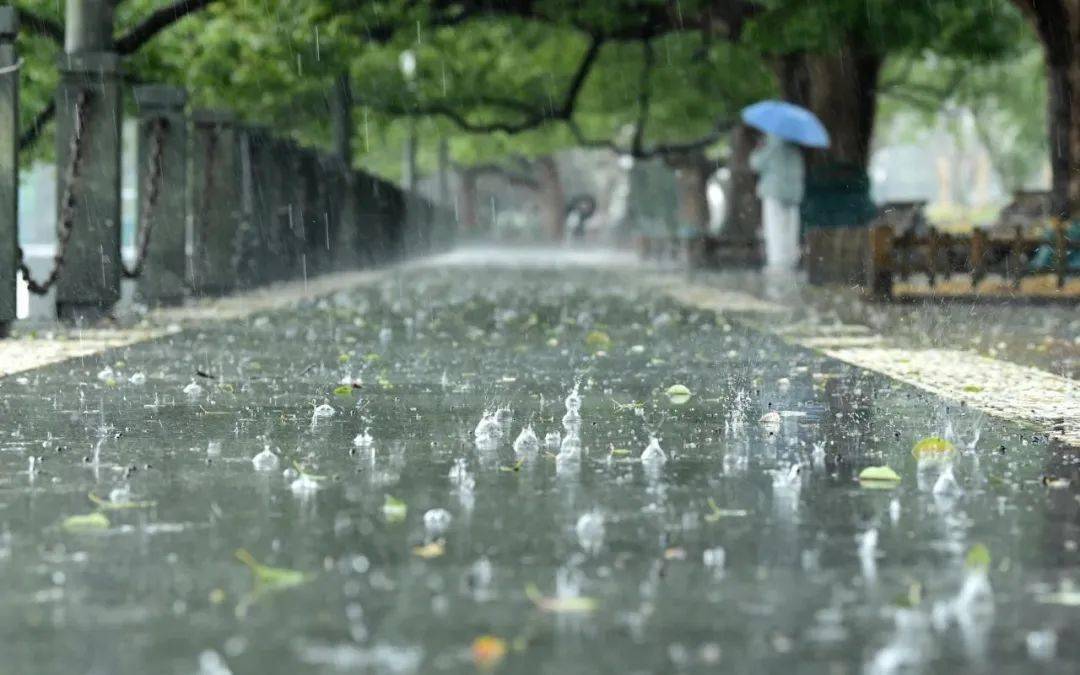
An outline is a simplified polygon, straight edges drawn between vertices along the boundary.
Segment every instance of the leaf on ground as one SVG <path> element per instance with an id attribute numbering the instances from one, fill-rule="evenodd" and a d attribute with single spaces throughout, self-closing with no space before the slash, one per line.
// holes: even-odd
<path id="1" fill-rule="evenodd" d="M 309 581 L 315 576 L 298 570 L 275 567 L 264 565 L 256 561 L 250 552 L 244 549 L 237 549 L 234 556 L 249 568 L 253 575 L 256 585 L 265 589 L 282 589 L 297 586 Z"/>
<path id="2" fill-rule="evenodd" d="M 691 391 L 684 385 L 680 384 L 676 384 L 669 387 L 665 392 L 669 400 L 676 405 L 681 405 L 689 401 L 692 395 Z"/>
<path id="3" fill-rule="evenodd" d="M 902 479 L 890 466 L 871 466 L 863 469 L 859 474 L 858 479 L 861 484 L 867 487 L 892 487 Z"/>
<path id="4" fill-rule="evenodd" d="M 492 635 L 483 635 L 476 638 L 472 643 L 471 652 L 474 664 L 479 670 L 486 671 L 492 670 L 500 664 L 507 654 L 507 645 L 504 639 Z"/>
<path id="5" fill-rule="evenodd" d="M 609 350 L 612 344 L 612 340 L 609 335 L 605 332 L 597 330 L 593 330 L 586 335 L 585 342 L 586 346 L 595 350 Z"/>
<path id="6" fill-rule="evenodd" d="M 405 520 L 407 513 L 407 504 L 403 501 L 386 494 L 383 507 L 383 513 L 389 523 L 396 523 Z"/>
<path id="7" fill-rule="evenodd" d="M 105 530 L 109 528 L 110 522 L 107 516 L 99 511 L 87 514 L 70 516 L 62 521 L 61 526 L 65 531 L 73 533 L 85 533 Z"/>
<path id="8" fill-rule="evenodd" d="M 520 459 L 512 465 L 508 466 L 499 466 L 500 471 L 507 472 L 519 472 L 524 464 L 525 459 Z"/>
<path id="9" fill-rule="evenodd" d="M 991 563 L 991 556 L 987 547 L 980 543 L 972 546 L 968 551 L 965 557 L 965 566 L 969 569 L 977 569 L 984 570 L 988 569 Z"/>
<path id="10" fill-rule="evenodd" d="M 341 385 L 333 388 L 333 394 L 337 396 L 350 396 L 353 391 L 353 387 L 350 385 Z"/>
<path id="11" fill-rule="evenodd" d="M 88 493 L 88 499 L 103 511 L 138 509 L 153 507 L 156 503 L 152 501 L 134 501 L 116 502 L 99 497 L 93 493 Z"/>
<path id="12" fill-rule="evenodd" d="M 735 509 L 720 509 L 713 498 L 709 497 L 707 501 L 711 511 L 703 517 L 708 522 L 717 522 L 723 518 L 732 517 L 744 517 L 748 515 L 747 510 Z"/>
<path id="13" fill-rule="evenodd" d="M 920 460 L 927 459 L 942 459 L 950 457 L 956 453 L 956 448 L 953 443 L 945 439 L 938 437 L 927 437 L 917 442 L 912 449 L 912 454 L 915 458 Z"/>
<path id="14" fill-rule="evenodd" d="M 412 550 L 413 554 L 424 559 L 432 559 L 442 556 L 445 552 L 445 541 L 441 539 L 419 546 L 414 546 Z"/>
<path id="15" fill-rule="evenodd" d="M 540 611 L 562 614 L 584 614 L 594 612 L 599 605 L 595 599 L 584 596 L 543 596 L 537 586 L 530 584 L 526 589 L 526 595 Z"/>

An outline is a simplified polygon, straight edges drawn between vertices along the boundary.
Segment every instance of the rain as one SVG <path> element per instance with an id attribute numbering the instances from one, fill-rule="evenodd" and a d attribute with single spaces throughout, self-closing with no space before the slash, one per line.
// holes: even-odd
<path id="1" fill-rule="evenodd" d="M 18 673 L 832 672 L 1074 672 L 1080 665 L 1080 455 L 1080 128 L 1077 0 L 777 1 L 520 3 L 291 0 L 21 1 L 0 6 L 0 567 L 3 664 Z"/>

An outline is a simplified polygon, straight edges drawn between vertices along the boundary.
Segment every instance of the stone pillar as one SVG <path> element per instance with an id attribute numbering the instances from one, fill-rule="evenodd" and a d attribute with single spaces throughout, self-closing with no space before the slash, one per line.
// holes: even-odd
<path id="1" fill-rule="evenodd" d="M 292 140 L 278 140 L 281 153 L 280 170 L 276 172 L 283 202 L 279 208 L 279 228 L 288 265 L 283 268 L 282 279 L 292 279 L 300 276 L 306 263 L 305 254 L 305 230 L 303 218 L 303 183 L 301 179 L 302 157 L 300 148 Z"/>
<path id="2" fill-rule="evenodd" d="M 185 117 L 186 93 L 183 89 L 159 85 L 147 85 L 134 88 L 134 96 L 139 115 L 137 143 L 138 150 L 137 219 L 139 234 L 135 241 L 141 242 L 146 228 L 150 228 L 146 259 L 138 283 L 137 296 L 141 302 L 153 305 L 177 305 L 184 297 L 187 265 L 186 246 L 187 202 L 187 121 Z"/>
<path id="3" fill-rule="evenodd" d="M 217 295 L 226 293 L 237 286 L 237 240 L 241 224 L 242 204 L 238 131 L 231 116 L 225 113 L 199 110 L 193 117 L 193 126 L 191 190 L 192 238 L 191 286 L 196 295 Z"/>
<path id="4" fill-rule="evenodd" d="M 7 335 L 11 324 L 16 318 L 16 304 L 18 240 L 18 108 L 19 81 L 18 58 L 15 46 L 18 29 L 18 16 L 14 7 L 4 5 L 0 10 L 0 338 Z"/>
<path id="5" fill-rule="evenodd" d="M 94 319 L 108 314 L 120 295 L 121 264 L 120 249 L 120 195 L 121 99 L 118 55 L 110 52 L 81 52 L 60 57 L 60 81 L 56 101 L 58 228 L 62 236 L 68 219 L 71 230 L 56 288 L 56 313 L 63 320 Z M 80 152 L 77 170 L 69 174 L 74 150 Z M 81 122 L 81 134 L 74 138 Z"/>
<path id="6" fill-rule="evenodd" d="M 249 284 L 264 284 L 274 280 L 281 271 L 280 247 L 277 242 L 279 233 L 275 232 L 276 212 L 281 196 L 275 182 L 274 170 L 281 158 L 275 154 L 269 130 L 259 125 L 245 128 L 242 146 L 246 221 L 250 224 L 254 246 L 253 257 L 251 262 Z"/>

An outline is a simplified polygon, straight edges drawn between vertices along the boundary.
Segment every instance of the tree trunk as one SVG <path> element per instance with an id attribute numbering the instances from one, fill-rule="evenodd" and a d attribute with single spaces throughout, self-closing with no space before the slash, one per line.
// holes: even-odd
<path id="1" fill-rule="evenodd" d="M 749 157 L 753 149 L 754 133 L 746 126 L 738 126 L 732 131 L 731 156 L 727 166 L 729 175 L 725 188 L 725 221 L 721 235 L 726 240 L 740 243 L 757 242 L 761 219 L 761 206 L 756 194 L 756 176 L 749 166 Z"/>
<path id="2" fill-rule="evenodd" d="M 831 145 L 827 150 L 811 154 L 811 163 L 825 162 L 847 164 L 865 169 L 868 163 L 876 108 L 876 92 L 882 61 L 880 56 L 858 47 L 853 40 L 847 40 L 837 53 L 806 55 L 805 59 L 809 82 L 807 105 L 823 122 L 831 137 Z"/>
<path id="3" fill-rule="evenodd" d="M 478 191 L 477 187 L 478 173 L 469 169 L 463 169 L 459 172 L 461 192 L 458 217 L 463 233 L 474 233 L 479 229 L 478 216 Z"/>
<path id="4" fill-rule="evenodd" d="M 1052 175 L 1052 213 L 1061 217 L 1080 216 L 1080 108 L 1073 99 L 1080 94 L 1080 35 L 1080 0 L 1013 0 L 1033 21 L 1045 53 L 1048 84 L 1048 134 Z"/>
<path id="5" fill-rule="evenodd" d="M 348 75 L 342 75 L 336 78 L 333 92 L 331 117 L 333 149 L 334 153 L 345 166 L 351 168 L 353 159 L 351 142 L 353 133 L 352 102 L 351 88 Z"/>
<path id="6" fill-rule="evenodd" d="M 708 180 L 712 172 L 712 165 L 701 152 L 692 155 L 670 158 L 667 163 L 675 169 L 678 192 L 678 215 L 680 227 L 691 229 L 698 234 L 707 234 L 710 223 L 710 211 L 707 194 Z"/>
<path id="7" fill-rule="evenodd" d="M 565 214 L 565 198 L 557 164 L 554 158 L 550 156 L 543 156 L 536 161 L 539 187 L 538 197 L 543 229 L 553 242 L 562 242 L 564 238 Z"/>
<path id="8" fill-rule="evenodd" d="M 418 179 L 417 168 L 417 145 L 418 141 L 415 120 L 410 118 L 409 122 L 409 126 L 403 149 L 402 182 L 403 188 L 410 192 L 416 191 Z"/>

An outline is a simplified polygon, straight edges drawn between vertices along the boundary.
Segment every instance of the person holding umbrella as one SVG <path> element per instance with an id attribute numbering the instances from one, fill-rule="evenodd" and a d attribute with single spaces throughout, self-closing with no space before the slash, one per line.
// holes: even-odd
<path id="1" fill-rule="evenodd" d="M 759 176 L 756 193 L 763 203 L 763 224 L 767 271 L 791 271 L 797 267 L 799 260 L 800 206 L 804 196 L 805 166 L 799 145 L 822 148 L 829 145 L 828 133 L 818 118 L 806 109 L 782 101 L 762 101 L 743 110 L 742 117 L 747 124 L 766 133 L 764 142 L 750 157 L 751 167 Z"/>

